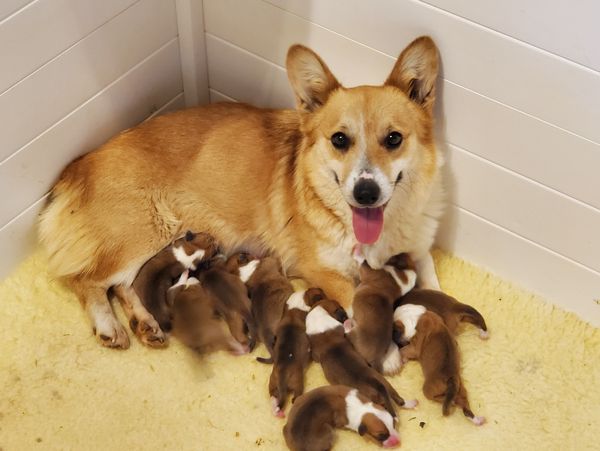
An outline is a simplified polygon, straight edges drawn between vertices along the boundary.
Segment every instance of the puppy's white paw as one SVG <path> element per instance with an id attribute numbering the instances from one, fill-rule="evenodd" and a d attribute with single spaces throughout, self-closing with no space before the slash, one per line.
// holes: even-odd
<path id="1" fill-rule="evenodd" d="M 95 334 L 102 345 L 109 348 L 128 349 L 130 345 L 129 337 L 124 327 L 121 325 L 117 319 L 111 316 L 107 316 L 96 322 L 94 329 Z"/>
<path id="2" fill-rule="evenodd" d="M 482 329 L 480 329 L 479 332 L 479 338 L 483 340 L 488 340 L 489 338 L 489 331 L 485 331 Z"/>
<path id="3" fill-rule="evenodd" d="M 474 416 L 474 417 L 470 419 L 475 425 L 480 426 L 484 424 L 485 424 L 486 420 L 485 417 L 481 416 Z"/>
<path id="4" fill-rule="evenodd" d="M 391 343 L 387 351 L 382 364 L 383 368 L 383 373 L 386 375 L 392 375 L 397 374 L 400 370 L 402 366 L 402 358 L 398 347 L 395 343 Z"/>
<path id="5" fill-rule="evenodd" d="M 402 408 L 407 409 L 414 409 L 418 406 L 419 402 L 417 399 L 412 399 L 410 400 L 405 400 L 405 402 Z"/>
<path id="6" fill-rule="evenodd" d="M 271 410 L 274 416 L 280 418 L 284 418 L 285 414 L 283 410 L 279 407 L 279 400 L 275 397 L 272 396 L 270 399 L 271 403 Z"/>

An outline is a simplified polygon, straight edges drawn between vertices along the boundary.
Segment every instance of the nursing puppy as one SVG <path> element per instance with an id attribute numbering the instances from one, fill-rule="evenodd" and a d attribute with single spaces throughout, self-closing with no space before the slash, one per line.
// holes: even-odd
<path id="1" fill-rule="evenodd" d="M 172 334 L 187 346 L 201 353 L 219 350 L 226 350 L 235 355 L 245 354 L 248 350 L 246 346 L 234 339 L 229 332 L 212 295 L 204 289 L 197 279 L 193 277 L 188 278 L 185 272 L 178 282 L 168 290 L 167 301 L 171 312 Z"/>
<path id="2" fill-rule="evenodd" d="M 131 328 L 134 332 L 151 327 L 155 319 L 158 324 L 154 334 L 138 333 L 138 336 L 148 339 L 156 339 L 150 344 L 163 343 L 161 331 L 171 331 L 170 313 L 166 300 L 167 291 L 178 277 L 186 270 L 194 270 L 202 263 L 212 258 L 217 250 L 217 244 L 211 236 L 205 233 L 195 233 L 188 231 L 185 236 L 178 239 L 158 253 L 144 264 L 132 284 L 133 293 L 128 293 L 127 287 L 119 286 L 114 288 L 116 294 L 122 301 L 130 323 Z"/>
<path id="3" fill-rule="evenodd" d="M 454 338 L 440 316 L 433 312 L 427 310 L 422 306 L 410 304 L 398 307 L 394 313 L 395 325 L 397 329 L 399 341 L 409 343 L 400 349 L 403 360 L 415 359 L 419 361 L 422 367 L 424 378 L 423 392 L 427 398 L 443 404 L 443 415 L 449 415 L 450 409 L 453 404 L 461 408 L 465 416 L 477 425 L 485 424 L 485 417 L 475 416 L 470 408 L 466 391 L 460 373 L 460 357 L 457 345 Z"/>
<path id="4" fill-rule="evenodd" d="M 215 259 L 209 268 L 199 272 L 197 276 L 203 288 L 213 297 L 219 311 L 225 319 L 234 338 L 245 347 L 250 350 L 254 348 L 256 337 L 256 329 L 254 319 L 251 312 L 251 304 L 246 286 L 239 275 L 240 261 L 245 265 L 248 259 L 247 254 L 240 253 L 230 256 L 227 260 L 223 258 Z"/>
<path id="5" fill-rule="evenodd" d="M 467 322 L 472 324 L 479 328 L 479 338 L 484 339 L 489 338 L 486 322 L 481 314 L 474 308 L 469 305 L 461 303 L 454 298 L 440 291 L 424 289 L 414 289 L 396 301 L 395 307 L 408 304 L 421 305 L 428 310 L 437 314 L 441 317 L 451 333 L 455 334 L 460 323 Z"/>
<path id="6" fill-rule="evenodd" d="M 351 322 L 351 330 L 346 336 L 361 356 L 365 359 L 370 366 L 380 372 L 384 372 L 384 360 L 387 354 L 387 362 L 385 373 L 392 373 L 400 367 L 399 354 L 396 344 L 392 341 L 393 329 L 393 308 L 395 300 L 408 292 L 414 287 L 416 280 L 414 265 L 408 254 L 400 254 L 389 259 L 381 270 L 372 270 L 365 261 L 359 269 L 360 283 L 357 288 L 352 306 L 353 310 L 353 316 Z"/>
<path id="7" fill-rule="evenodd" d="M 258 339 L 263 342 L 269 353 L 269 361 L 273 356 L 273 350 L 275 339 L 275 331 L 283 315 L 286 302 L 294 292 L 293 287 L 284 274 L 280 261 L 274 257 L 266 257 L 261 259 L 249 276 L 246 283 L 250 294 L 252 313 L 256 323 Z"/>
<path id="8" fill-rule="evenodd" d="M 416 399 L 406 402 L 404 400 L 381 374 L 371 367 L 346 338 L 342 321 L 345 315 L 339 304 L 335 301 L 327 299 L 317 303 L 308 314 L 306 320 L 306 332 L 310 341 L 312 359 L 321 364 L 326 378 L 332 384 L 342 384 L 356 388 L 375 403 L 383 405 L 392 416 L 396 416 L 393 402 L 402 407 L 413 408 L 417 405 Z"/>
<path id="9" fill-rule="evenodd" d="M 435 147 L 433 114 L 439 65 L 438 50 L 430 37 L 420 37 L 402 52 L 383 86 L 343 87 L 318 55 L 301 44 L 290 47 L 286 63 L 288 76 L 297 101 L 297 110 L 261 109 L 238 103 L 224 103 L 183 110 L 154 118 L 122 133 L 98 149 L 73 161 L 61 174 L 39 219 L 39 236 L 48 254 L 50 271 L 76 293 L 98 331 L 101 327 L 103 345 L 127 348 L 128 339 L 107 302 L 106 291 L 113 285 L 130 286 L 141 265 L 186 229 L 203 230 L 213 235 L 225 250 L 241 248 L 280 256 L 289 276 L 300 277 L 348 307 L 352 301 L 357 270 L 351 255 L 354 244 L 361 241 L 369 266 L 379 268 L 393 255 L 406 251 L 415 257 L 420 287 L 438 288 L 437 278 L 429 252 L 443 208 L 440 169 L 443 157 Z"/>
<path id="10" fill-rule="evenodd" d="M 269 393 L 271 397 L 272 412 L 275 416 L 284 417 L 284 409 L 287 397 L 292 394 L 292 402 L 304 392 L 304 373 L 310 361 L 310 344 L 305 329 L 305 321 L 307 313 L 313 305 L 325 298 L 324 292 L 318 288 L 309 288 L 309 289 L 296 292 L 291 295 L 286 302 L 284 314 L 277 327 L 275 334 L 275 343 L 272 360 L 257 358 L 264 363 L 275 363 L 269 381 Z"/>
<path id="11" fill-rule="evenodd" d="M 335 436 L 334 429 L 339 428 L 345 428 L 357 432 L 362 436 L 366 434 L 386 448 L 392 448 L 400 445 L 399 437 L 394 428 L 394 421 L 391 415 L 379 405 L 373 403 L 365 396 L 356 389 L 341 385 L 334 385 L 316 388 L 298 398 L 291 409 L 288 422 L 283 429 L 284 438 L 288 447 L 293 451 L 324 451 L 332 449 Z"/>

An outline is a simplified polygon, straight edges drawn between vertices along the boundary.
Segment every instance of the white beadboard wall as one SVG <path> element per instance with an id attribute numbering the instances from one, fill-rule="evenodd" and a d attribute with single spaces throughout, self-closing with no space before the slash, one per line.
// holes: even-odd
<path id="1" fill-rule="evenodd" d="M 93 149 L 118 132 L 162 112 L 207 102 L 209 97 L 204 39 L 202 0 L 1 0 L 0 5 L 0 176 L 0 254 L 0 278 L 8 274 L 20 260 L 34 248 L 37 241 L 34 224 L 48 191 L 65 165 L 78 156 Z"/>
<path id="2" fill-rule="evenodd" d="M 600 327 L 600 197 L 600 48 L 600 29 L 595 22 L 600 15 L 600 2 L 510 0 L 505 2 L 454 0 L 203 0 L 211 101 L 242 101 L 268 107 L 290 107 L 294 105 L 284 68 L 286 49 L 296 41 L 316 49 L 344 85 L 381 84 L 399 53 L 414 38 L 425 33 L 433 37 L 440 48 L 443 65 L 438 123 L 440 139 L 446 155 L 450 205 L 439 236 L 439 245 L 516 283 L 538 293 Z"/>

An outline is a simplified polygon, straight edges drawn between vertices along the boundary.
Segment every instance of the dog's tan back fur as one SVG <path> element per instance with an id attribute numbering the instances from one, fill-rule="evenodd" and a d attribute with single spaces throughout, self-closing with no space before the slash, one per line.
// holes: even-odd
<path id="1" fill-rule="evenodd" d="M 210 233 L 228 250 L 243 247 L 255 253 L 270 251 L 281 257 L 288 274 L 301 276 L 347 306 L 351 300 L 356 267 L 351 255 L 355 240 L 347 192 L 361 163 L 366 161 L 386 180 L 381 190 L 389 194 L 383 231 L 379 241 L 362 249 L 372 267 L 380 267 L 391 255 L 408 251 L 417 256 L 428 255 L 441 210 L 439 176 L 440 158 L 434 146 L 432 111 L 438 67 L 437 50 L 429 38 L 419 38 L 403 52 L 384 86 L 342 87 L 317 55 L 303 46 L 292 46 L 288 55 L 288 73 L 298 101 L 298 110 L 265 110 L 241 104 L 220 104 L 184 110 L 150 120 L 113 138 L 102 147 L 72 162 L 61 175 L 40 218 L 40 237 L 49 254 L 51 271 L 68 281 L 85 303 L 92 285 L 97 290 L 120 284 L 129 285 L 143 263 L 173 239 L 188 229 Z M 343 153 L 332 147 L 329 137 L 340 129 L 352 137 L 352 146 Z M 382 140 L 392 129 L 402 133 L 404 140 L 400 148 L 391 152 L 382 147 Z"/>

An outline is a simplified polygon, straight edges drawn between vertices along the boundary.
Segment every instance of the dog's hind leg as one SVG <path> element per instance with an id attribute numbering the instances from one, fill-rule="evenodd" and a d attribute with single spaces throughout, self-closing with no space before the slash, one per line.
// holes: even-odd
<path id="1" fill-rule="evenodd" d="M 476 425 L 479 426 L 483 425 L 486 421 L 485 417 L 481 416 L 475 416 L 470 407 L 466 390 L 465 390 L 464 386 L 461 385 L 456 396 L 454 400 L 454 404 L 460 408 L 461 408 L 465 416 Z"/>
<path id="2" fill-rule="evenodd" d="M 116 317 L 109 302 L 107 295 L 107 288 L 101 285 L 97 285 L 92 282 L 73 279 L 69 279 L 65 281 L 79 298 L 81 303 L 89 317 L 92 324 L 93 332 L 103 346 L 114 348 L 127 349 L 130 344 L 129 338 L 125 329 L 120 323 Z"/>
<path id="3" fill-rule="evenodd" d="M 161 329 L 158 323 L 152 315 L 144 306 L 132 286 L 119 285 L 114 287 L 114 291 L 119 300 L 128 319 L 131 328 L 141 341 L 146 345 L 152 347 L 163 347 L 167 344 L 165 335 Z"/>

